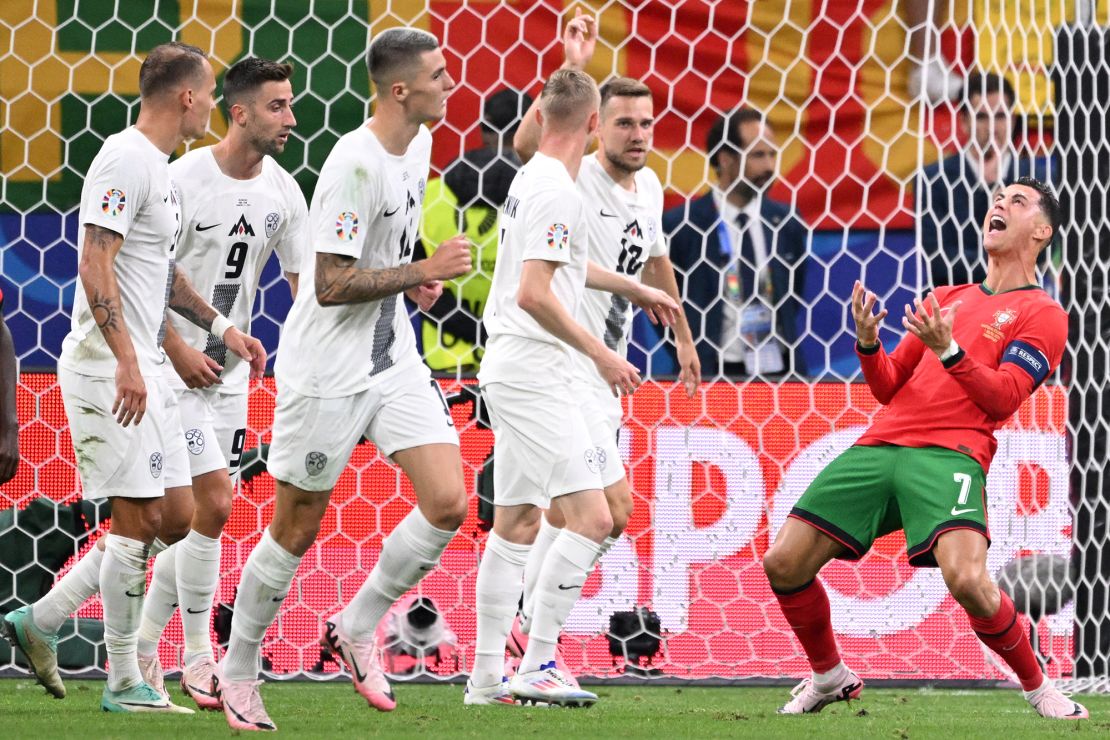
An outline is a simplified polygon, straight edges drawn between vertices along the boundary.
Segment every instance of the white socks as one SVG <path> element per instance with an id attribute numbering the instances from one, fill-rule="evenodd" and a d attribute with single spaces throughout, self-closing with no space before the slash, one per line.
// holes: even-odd
<path id="1" fill-rule="evenodd" d="M 552 545 L 537 580 L 528 646 L 519 668 L 521 673 L 539 670 L 542 665 L 553 660 L 560 632 L 570 612 L 581 593 L 581 587 L 602 552 L 601 545 L 565 528 Z"/>
<path id="2" fill-rule="evenodd" d="M 457 531 L 445 531 L 432 526 L 418 508 L 414 508 L 397 526 L 384 542 L 376 565 L 352 600 L 338 615 L 344 635 L 354 642 L 371 641 L 378 624 L 392 605 L 435 567 L 442 553 Z"/>
<path id="3" fill-rule="evenodd" d="M 162 552 L 155 560 L 150 590 L 144 607 L 140 629 L 138 650 L 140 654 L 149 655 L 156 652 L 158 643 L 176 608 L 180 605 L 185 644 L 184 666 L 201 659 L 214 657 L 210 633 L 211 607 L 219 581 L 220 541 L 191 530 L 184 539 Z"/>
<path id="4" fill-rule="evenodd" d="M 136 653 L 137 631 L 145 593 L 148 548 L 143 542 L 108 533 L 105 537 L 106 547 L 100 573 L 100 582 L 110 586 L 102 591 L 104 618 L 105 646 L 109 661 L 108 690 L 119 691 L 142 682 Z"/>
<path id="5" fill-rule="evenodd" d="M 260 646 L 265 633 L 274 620 L 288 591 L 301 559 L 282 548 L 272 537 L 267 527 L 244 566 L 236 598 L 228 650 L 221 664 L 224 677 L 231 681 L 256 680 L 260 667 Z"/>
<path id="6" fill-rule="evenodd" d="M 837 687 L 844 679 L 847 675 L 848 669 L 845 663 L 841 662 L 838 665 L 826 672 L 820 673 L 812 672 L 812 681 L 815 687 L 819 690 L 830 690 Z"/>
<path id="7" fill-rule="evenodd" d="M 504 674 L 504 657 L 506 642 L 522 591 L 522 579 L 532 546 L 510 543 L 491 531 L 478 571 L 476 587 L 477 636 L 475 661 L 470 680 L 474 687 L 486 687 L 499 684 Z"/>
<path id="8" fill-rule="evenodd" d="M 528 558 L 524 573 L 523 600 L 520 623 L 521 629 L 526 635 L 530 632 L 533 613 L 535 589 L 544 561 L 551 547 L 562 530 L 550 524 L 545 516 L 541 515 L 540 527 Z"/>
<path id="9" fill-rule="evenodd" d="M 68 617 L 78 610 L 86 600 L 96 594 L 99 589 L 101 568 L 105 553 L 95 544 L 53 587 L 53 588 L 32 606 L 31 613 L 35 627 L 45 634 L 52 634 L 57 632 Z"/>

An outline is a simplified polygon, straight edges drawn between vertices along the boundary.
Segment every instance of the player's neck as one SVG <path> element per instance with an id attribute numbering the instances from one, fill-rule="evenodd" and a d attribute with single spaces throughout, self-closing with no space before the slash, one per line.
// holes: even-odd
<path id="1" fill-rule="evenodd" d="M 580 168 L 585 147 L 585 142 L 582 136 L 578 135 L 555 133 L 549 133 L 542 136 L 538 149 L 539 153 L 558 160 L 564 164 L 572 180 L 576 180 Z"/>
<path id="2" fill-rule="evenodd" d="M 603 170 L 615 184 L 627 191 L 635 192 L 635 172 L 615 166 L 608 157 L 604 156 L 600 148 L 595 155 Z"/>
<path id="3" fill-rule="evenodd" d="M 1004 255 L 1000 256 L 989 256 L 987 274 L 983 284 L 987 289 L 996 294 L 1037 284 L 1035 265 L 1020 258 L 1020 255 Z"/>
<path id="4" fill-rule="evenodd" d="M 218 167 L 225 176 L 239 180 L 248 180 L 253 179 L 261 174 L 264 155 L 260 153 L 240 137 L 230 134 L 212 148 L 212 153 Z"/>
<path id="5" fill-rule="evenodd" d="M 141 108 L 134 127 L 141 133 L 158 149 L 169 156 L 185 141 L 185 137 L 181 134 L 181 119 L 179 115 L 153 110 L 149 108 Z"/>
<path id="6" fill-rule="evenodd" d="M 409 120 L 404 116 L 403 111 L 391 109 L 380 105 L 369 122 L 368 127 L 378 140 L 386 152 L 394 156 L 403 156 L 406 152 L 409 145 L 419 132 L 421 123 Z"/>

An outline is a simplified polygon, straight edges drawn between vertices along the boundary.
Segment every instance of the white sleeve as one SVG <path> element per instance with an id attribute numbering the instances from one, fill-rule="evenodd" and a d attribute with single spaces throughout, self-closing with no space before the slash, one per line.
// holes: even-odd
<path id="1" fill-rule="evenodd" d="M 652 222 L 656 233 L 655 238 L 649 247 L 649 257 L 668 256 L 668 244 L 665 236 L 662 222 L 663 204 L 663 192 L 657 178 L 653 178 Z"/>
<path id="2" fill-rule="evenodd" d="M 289 219 L 275 248 L 282 272 L 297 273 L 301 272 L 301 263 L 303 254 L 309 241 L 308 236 L 309 228 L 308 211 L 305 199 L 295 182 L 290 185 L 290 198 L 292 202 Z"/>
<path id="3" fill-rule="evenodd" d="M 369 172 L 361 161 L 352 157 L 335 156 L 335 150 L 325 163 L 316 187 L 322 190 L 315 201 L 316 205 L 311 215 L 311 229 L 312 249 L 316 252 L 339 254 L 357 259 L 361 258 L 371 214 L 375 212 L 381 201 L 380 172 Z"/>
<path id="4" fill-rule="evenodd" d="M 524 220 L 525 241 L 522 252 L 522 261 L 540 260 L 564 263 L 571 262 L 571 238 L 580 238 L 585 235 L 571 234 L 572 229 L 583 228 L 581 201 L 575 192 L 556 187 L 538 190 L 531 195 Z"/>
<path id="5" fill-rule="evenodd" d="M 105 228 L 126 237 L 137 214 L 143 206 L 149 194 L 149 173 L 143 161 L 129 160 L 117 145 L 98 154 L 86 176 L 82 190 L 79 225 L 91 224 Z"/>

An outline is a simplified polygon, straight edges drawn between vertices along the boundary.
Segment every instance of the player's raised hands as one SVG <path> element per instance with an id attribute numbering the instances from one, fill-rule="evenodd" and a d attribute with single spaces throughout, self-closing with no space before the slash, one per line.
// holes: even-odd
<path id="1" fill-rule="evenodd" d="M 145 414 L 147 398 L 147 390 L 137 360 L 119 361 L 115 375 L 116 397 L 111 411 L 120 425 L 126 428 L 133 422 L 138 425 Z"/>
<path id="2" fill-rule="evenodd" d="M 914 303 L 915 310 L 906 304 L 903 326 L 916 336 L 939 356 L 948 349 L 952 341 L 952 330 L 958 308 L 961 302 L 957 301 L 950 306 L 942 308 L 934 293 L 930 292 L 923 301 L 916 297 Z"/>
<path id="3" fill-rule="evenodd" d="M 439 244 L 435 252 L 425 261 L 426 277 L 428 281 L 451 279 L 470 272 L 472 268 L 472 258 L 469 240 L 463 235 L 457 235 Z"/>
<path id="4" fill-rule="evenodd" d="M 660 324 L 664 326 L 671 326 L 676 322 L 680 308 L 673 298 L 663 291 L 648 286 L 638 282 L 636 292 L 630 297 L 633 304 L 641 308 L 653 324 Z"/>
<path id="5" fill-rule="evenodd" d="M 443 293 L 442 281 L 434 280 L 422 284 L 406 291 L 406 295 L 415 303 L 420 311 L 425 312 L 429 311 Z"/>
<path id="6" fill-rule="evenodd" d="M 634 365 L 609 348 L 604 347 L 602 351 L 594 360 L 599 373 L 613 393 L 617 397 L 631 394 L 642 382 L 639 372 Z"/>
<path id="7" fill-rule="evenodd" d="M 565 61 L 565 67 L 579 70 L 583 70 L 593 56 L 597 41 L 596 18 L 591 15 L 584 15 L 580 7 L 575 9 L 575 16 L 565 27 L 563 36 Z"/>
<path id="8" fill-rule="evenodd" d="M 879 343 L 879 328 L 882 320 L 888 313 L 886 309 L 882 309 L 878 313 L 874 313 L 879 297 L 874 293 L 865 289 L 861 281 L 856 280 L 853 287 L 852 296 L 852 314 L 856 326 L 857 340 L 860 346 L 871 347 Z"/>
<path id="9" fill-rule="evenodd" d="M 250 379 L 261 379 L 264 374 L 267 356 L 265 348 L 259 340 L 240 331 L 237 327 L 232 326 L 225 331 L 223 338 L 225 346 L 237 355 L 250 363 Z"/>

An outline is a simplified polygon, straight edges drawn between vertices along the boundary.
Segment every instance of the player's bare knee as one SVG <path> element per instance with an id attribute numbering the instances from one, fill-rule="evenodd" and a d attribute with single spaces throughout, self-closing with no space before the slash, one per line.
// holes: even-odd
<path id="1" fill-rule="evenodd" d="M 791 590 L 804 585 L 814 577 L 802 571 L 796 559 L 788 554 L 780 547 L 772 546 L 765 555 L 763 559 L 763 567 L 772 588 L 779 591 Z"/>
<path id="2" fill-rule="evenodd" d="M 976 568 L 951 571 L 944 574 L 944 579 L 949 591 L 957 602 L 968 612 L 977 616 L 990 616 L 997 608 L 997 604 L 993 604 L 996 591 L 983 571 Z"/>
<path id="3" fill-rule="evenodd" d="M 440 505 L 432 512 L 423 512 L 431 525 L 439 529 L 447 531 L 454 531 L 461 527 L 466 517 L 467 511 L 467 499 L 464 492 L 460 490 L 457 494 L 439 497 Z"/>

